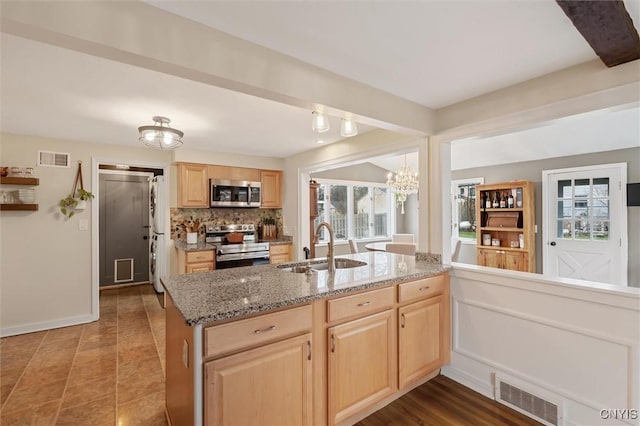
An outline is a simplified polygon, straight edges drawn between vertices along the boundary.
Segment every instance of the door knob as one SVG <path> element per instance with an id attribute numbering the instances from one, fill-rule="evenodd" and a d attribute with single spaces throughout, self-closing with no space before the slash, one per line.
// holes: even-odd
<path id="1" fill-rule="evenodd" d="M 551 241 L 553 242 L 550 242 L 551 247 L 552 246 L 556 246 L 556 242 L 555 241 Z"/>
<path id="2" fill-rule="evenodd" d="M 142 240 L 147 240 L 148 238 L 148 236 L 146 235 L 142 237 L 144 239 Z"/>

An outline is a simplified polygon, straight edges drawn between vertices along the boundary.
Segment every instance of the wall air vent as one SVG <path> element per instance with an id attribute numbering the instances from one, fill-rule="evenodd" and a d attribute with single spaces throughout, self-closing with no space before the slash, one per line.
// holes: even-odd
<path id="1" fill-rule="evenodd" d="M 70 153 L 63 153 L 47 151 L 38 151 L 38 160 L 37 162 L 38 166 L 53 167 L 63 167 L 67 168 L 70 167 Z"/>
<path id="2" fill-rule="evenodd" d="M 542 396 L 540 391 L 531 389 L 533 387 L 513 379 L 502 377 L 497 374 L 495 376 L 495 400 L 514 409 L 519 412 L 540 422 L 545 425 L 552 426 L 562 426 L 562 405 L 558 402 L 561 398 L 555 397 Z"/>

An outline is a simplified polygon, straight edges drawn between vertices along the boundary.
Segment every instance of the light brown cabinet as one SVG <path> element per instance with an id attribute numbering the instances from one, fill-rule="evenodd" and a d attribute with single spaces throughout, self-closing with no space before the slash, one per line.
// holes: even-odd
<path id="1" fill-rule="evenodd" d="M 266 208 L 282 208 L 282 192 L 281 188 L 282 172 L 273 170 L 260 170 L 261 192 L 261 207 Z"/>
<path id="2" fill-rule="evenodd" d="M 208 167 L 209 179 L 220 179 L 240 181 L 259 182 L 260 180 L 260 170 L 251 168 L 236 167 L 216 165 L 209 165 Z"/>
<path id="3" fill-rule="evenodd" d="M 525 271 L 529 271 L 528 257 L 526 253 L 503 249 L 501 250 L 494 250 L 482 248 L 483 249 L 478 249 L 478 264 L 496 268 L 514 270 Z"/>
<path id="4" fill-rule="evenodd" d="M 477 230 L 477 265 L 531 272 L 536 272 L 535 255 L 535 226 L 534 183 L 527 181 L 512 181 L 501 183 L 480 185 L 476 186 L 476 218 L 478 223 Z"/>
<path id="5" fill-rule="evenodd" d="M 178 207 L 187 208 L 209 208 L 209 191 L 208 166 L 204 164 L 184 163 L 178 163 Z"/>
<path id="6" fill-rule="evenodd" d="M 205 426 L 231 425 L 259 426 L 266 425 L 312 425 L 312 380 L 311 333 L 305 334 L 205 363 L 204 367 L 205 383 Z"/>
<path id="7" fill-rule="evenodd" d="M 328 366 L 328 419 L 330 424 L 338 423 L 390 395 L 396 390 L 396 354 L 394 324 L 394 310 L 389 310 L 328 328 L 329 347 Z"/>
<path id="8" fill-rule="evenodd" d="M 401 305 L 398 309 L 398 384 L 400 390 L 416 382 L 449 362 L 449 336 L 450 332 L 448 275 L 443 274 L 429 278 L 403 283 L 398 286 L 399 301 Z"/>
<path id="9" fill-rule="evenodd" d="M 285 263 L 290 261 L 291 257 L 291 244 L 279 244 L 277 245 L 270 245 L 270 263 L 274 264 L 281 263 Z"/>
<path id="10" fill-rule="evenodd" d="M 204 328 L 204 358 L 211 361 L 204 362 L 204 418 L 206 426 L 221 425 L 312 425 L 312 382 L 312 309 L 310 304 L 233 322 Z"/>
<path id="11" fill-rule="evenodd" d="M 205 272 L 215 270 L 215 254 L 214 250 L 208 250 L 190 251 L 186 252 L 182 250 L 178 250 L 178 274 L 201 272 Z"/>

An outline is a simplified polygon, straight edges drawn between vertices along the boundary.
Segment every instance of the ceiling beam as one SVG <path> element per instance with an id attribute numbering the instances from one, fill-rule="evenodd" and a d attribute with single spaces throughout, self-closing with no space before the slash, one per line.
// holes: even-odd
<path id="1" fill-rule="evenodd" d="M 555 0 L 573 23 L 576 28 L 590 45 L 606 66 L 611 67 L 635 60 L 640 58 L 640 39 L 622 0 L 610 1 L 576 0 Z"/>

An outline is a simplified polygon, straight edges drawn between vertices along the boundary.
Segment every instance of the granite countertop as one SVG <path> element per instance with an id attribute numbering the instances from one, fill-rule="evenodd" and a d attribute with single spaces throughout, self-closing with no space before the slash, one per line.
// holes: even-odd
<path id="1" fill-rule="evenodd" d="M 271 245 L 279 245 L 292 244 L 292 240 L 288 239 L 276 239 L 274 240 L 260 240 L 260 242 L 267 242 Z"/>
<path id="2" fill-rule="evenodd" d="M 204 241 L 200 241 L 195 244 L 186 244 L 186 240 L 175 240 L 174 243 L 175 247 L 178 249 L 186 252 L 193 251 L 216 250 L 216 244 L 206 243 Z"/>
<path id="3" fill-rule="evenodd" d="M 161 282 L 190 327 L 194 326 L 271 310 L 355 291 L 383 286 L 410 279 L 415 279 L 438 274 L 450 270 L 449 266 L 438 263 L 430 263 L 429 259 L 416 261 L 416 257 L 380 252 L 368 252 L 339 256 L 339 258 L 348 258 L 367 262 L 367 266 L 347 269 L 338 269 L 332 277 L 326 270 L 314 271 L 311 275 L 290 272 L 282 269 L 292 265 L 301 264 L 305 265 L 307 261 L 288 264 L 251 266 L 180 275 L 162 278 Z M 322 259 L 313 259 L 310 264 L 319 263 Z"/>

